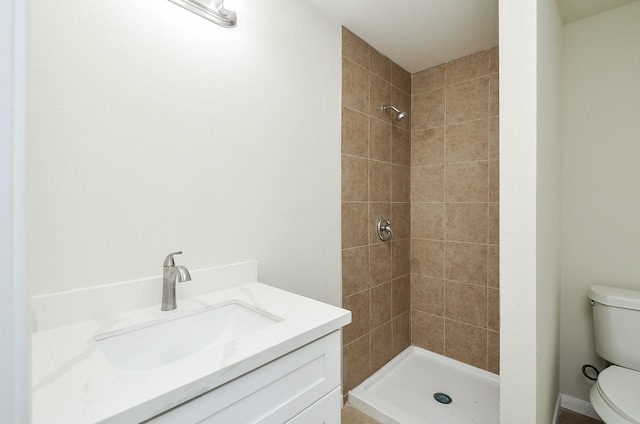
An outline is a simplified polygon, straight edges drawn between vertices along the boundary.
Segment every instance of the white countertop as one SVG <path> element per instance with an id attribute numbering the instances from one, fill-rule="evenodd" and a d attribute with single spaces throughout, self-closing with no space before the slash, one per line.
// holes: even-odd
<path id="1" fill-rule="evenodd" d="M 33 423 L 92 423 L 101 422 L 124 423 L 141 422 L 216 387 L 348 324 L 352 318 L 349 311 L 259 283 L 250 283 L 179 300 L 178 309 L 168 312 L 159 311 L 159 305 L 88 320 L 35 332 L 32 338 Z M 224 304 L 234 299 L 284 319 L 272 326 L 219 346 L 212 346 L 188 357 L 159 367 L 137 372 L 115 370 L 103 355 L 94 338 L 98 335 L 150 321 L 165 320 L 189 314 L 217 304 Z"/>

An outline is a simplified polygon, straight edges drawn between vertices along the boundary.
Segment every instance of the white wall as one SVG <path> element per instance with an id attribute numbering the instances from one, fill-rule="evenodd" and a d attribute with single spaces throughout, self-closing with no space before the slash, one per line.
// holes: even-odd
<path id="1" fill-rule="evenodd" d="M 610 285 L 640 290 L 640 167 L 638 161 L 640 157 L 640 53 L 640 1 L 618 9 L 566 25 L 563 31 L 564 42 L 563 111 L 564 120 L 563 141 L 562 295 L 561 336 L 561 393 L 586 401 L 592 384 L 581 375 L 581 366 L 587 363 L 602 366 L 594 351 L 592 316 L 586 297 L 589 286 L 595 284 Z"/>
<path id="2" fill-rule="evenodd" d="M 109 1 L 85 0 L 31 1 L 31 71 L 29 123 L 30 207 L 30 246 L 32 295 L 159 275 L 165 254 L 179 249 L 185 252 L 176 261 L 193 269 L 255 259 L 259 260 L 259 280 L 334 304 L 340 303 L 340 29 L 305 3 L 294 0 L 246 0 L 237 6 L 239 27 L 224 29 L 165 0 Z"/>
<path id="3" fill-rule="evenodd" d="M 553 422 L 559 391 L 559 345 L 561 297 L 561 216 L 562 100 L 561 96 L 562 70 L 562 23 L 556 0 L 538 0 L 537 55 L 537 147 L 536 252 L 537 310 L 536 314 L 537 348 L 537 423 L 549 423 Z"/>
<path id="4" fill-rule="evenodd" d="M 561 24 L 556 2 L 552 0 L 539 0 L 535 2 L 514 2 L 506 0 L 500 2 L 500 117 L 500 165 L 501 209 L 500 213 L 501 335 L 501 380 L 500 411 L 502 423 L 535 423 L 552 422 L 558 391 L 559 266 L 560 168 L 561 131 L 559 86 L 560 78 L 560 42 Z"/>
<path id="5" fill-rule="evenodd" d="M 26 201 L 25 197 L 26 155 L 26 86 L 25 75 L 27 44 L 27 2 L 12 0 L 0 2 L 0 94 L 0 180 L 0 267 L 2 274 L 0 281 L 0 374 L 0 408 L 3 421 L 14 423 L 30 423 L 30 410 L 29 345 L 27 268 L 26 263 Z"/>
<path id="6" fill-rule="evenodd" d="M 534 423 L 536 415 L 536 200 L 536 49 L 536 3 L 501 0 L 500 5 L 500 232 L 500 359 L 501 388 L 500 393 L 500 414 L 502 423 Z"/>

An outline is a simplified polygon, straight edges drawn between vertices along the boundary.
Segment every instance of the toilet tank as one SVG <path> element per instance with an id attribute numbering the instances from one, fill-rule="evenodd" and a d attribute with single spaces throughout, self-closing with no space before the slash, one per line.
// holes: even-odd
<path id="1" fill-rule="evenodd" d="M 588 296 L 593 306 L 593 314 L 596 352 L 599 356 L 613 364 L 640 371 L 640 291 L 630 290 L 604 286 L 591 286 Z"/>

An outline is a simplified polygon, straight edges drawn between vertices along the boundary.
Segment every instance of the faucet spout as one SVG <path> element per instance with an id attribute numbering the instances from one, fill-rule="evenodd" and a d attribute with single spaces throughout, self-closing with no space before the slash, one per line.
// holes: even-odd
<path id="1" fill-rule="evenodd" d="M 163 268 L 163 290 L 161 311 L 169 311 L 177 308 L 176 293 L 176 284 L 181 282 L 190 281 L 191 277 L 187 268 L 181 265 L 175 265 L 173 258 L 173 255 L 182 253 L 181 251 L 179 252 L 175 252 L 168 255 L 165 260 Z"/>

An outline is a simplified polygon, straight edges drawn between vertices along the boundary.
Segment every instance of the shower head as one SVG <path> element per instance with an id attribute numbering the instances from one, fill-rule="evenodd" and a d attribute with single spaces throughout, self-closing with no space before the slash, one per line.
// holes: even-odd
<path id="1" fill-rule="evenodd" d="M 408 114 L 406 111 L 402 111 L 397 108 L 393 106 L 388 106 L 383 104 L 380 109 L 384 112 L 388 109 L 392 109 L 397 115 L 395 120 L 400 121 L 404 119 Z"/>

